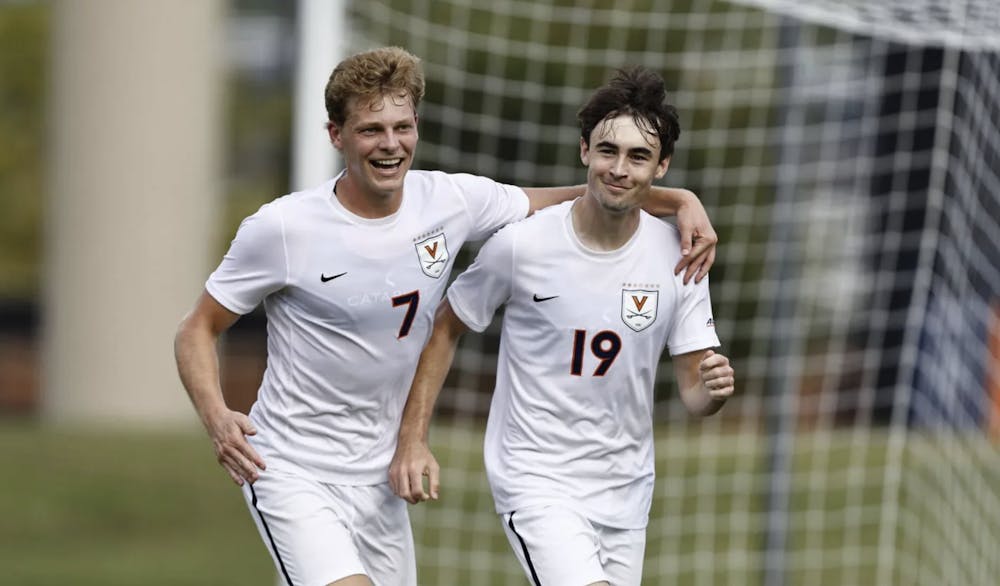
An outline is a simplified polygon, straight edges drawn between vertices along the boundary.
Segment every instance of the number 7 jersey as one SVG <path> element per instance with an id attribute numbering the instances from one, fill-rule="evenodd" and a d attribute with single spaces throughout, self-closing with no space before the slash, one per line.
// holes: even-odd
<path id="1" fill-rule="evenodd" d="M 652 425 L 653 391 L 657 366 L 665 346 L 675 355 L 718 346 L 707 283 L 685 285 L 672 271 L 681 256 L 676 228 L 643 212 L 636 232 L 626 245 L 612 252 L 595 252 L 582 245 L 572 227 L 572 202 L 565 202 L 501 230 L 484 245 L 473 265 L 454 282 L 447 296 L 457 316 L 476 332 L 487 328 L 498 306 L 505 304 L 496 382 L 485 438 L 486 468 L 498 513 L 555 503 L 570 507 L 607 526 L 631 529 L 646 527 L 653 488 L 654 468 Z"/>
<path id="2" fill-rule="evenodd" d="M 244 315 L 262 302 L 267 315 L 268 343 L 267 369 L 250 416 L 259 433 L 248 438 L 269 468 L 332 484 L 369 485 L 387 482 L 387 470 L 395 448 L 400 416 L 422 348 L 428 337 L 436 307 L 445 289 L 458 249 L 468 240 L 482 240 L 503 225 L 524 218 L 529 202 L 523 190 L 478 176 L 411 170 L 406 176 L 400 210 L 386 218 L 364 219 L 347 211 L 333 194 L 336 178 L 319 187 L 278 198 L 244 220 L 226 256 L 206 284 L 207 292 L 230 311 Z"/>

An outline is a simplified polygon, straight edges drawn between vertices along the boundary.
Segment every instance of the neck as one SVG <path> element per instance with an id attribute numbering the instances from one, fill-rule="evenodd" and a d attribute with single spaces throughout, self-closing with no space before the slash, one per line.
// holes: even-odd
<path id="1" fill-rule="evenodd" d="M 588 194 L 576 201 L 572 209 L 572 223 L 574 231 L 582 243 L 589 249 L 605 252 L 616 250 L 625 245 L 632 237 L 638 228 L 640 215 L 640 210 L 635 208 L 620 212 L 610 211 L 598 204 L 595 198 Z"/>
<path id="2" fill-rule="evenodd" d="M 334 187 L 334 195 L 345 209 L 362 218 L 371 219 L 383 218 L 393 214 L 400 208 L 402 201 L 402 192 L 385 195 L 379 193 L 372 193 L 361 188 L 349 173 L 345 173 L 336 183 Z"/>

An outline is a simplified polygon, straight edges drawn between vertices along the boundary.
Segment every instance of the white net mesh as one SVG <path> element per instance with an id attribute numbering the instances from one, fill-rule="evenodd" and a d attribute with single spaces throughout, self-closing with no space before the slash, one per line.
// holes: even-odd
<path id="1" fill-rule="evenodd" d="M 684 128 L 666 181 L 699 192 L 722 238 L 711 287 L 720 337 L 738 372 L 739 396 L 712 420 L 691 420 L 677 400 L 668 363 L 661 368 L 657 418 L 658 482 L 649 530 L 644 584 L 996 584 L 1000 577 L 1000 457 L 989 433 L 997 427 L 1000 279 L 1000 4 L 993 0 L 904 2 L 747 0 L 739 4 L 708 0 L 530 1 L 504 0 L 364 0 L 352 4 L 353 48 L 398 43 L 424 58 L 429 90 L 421 111 L 420 167 L 475 172 L 523 186 L 581 183 L 575 110 L 615 67 L 640 63 L 664 73 Z M 525 584 L 493 511 L 481 464 L 482 429 L 493 380 L 498 323 L 485 336 L 466 336 L 441 401 L 431 436 L 444 469 L 441 502 L 412 508 L 421 574 L 424 584 Z"/>

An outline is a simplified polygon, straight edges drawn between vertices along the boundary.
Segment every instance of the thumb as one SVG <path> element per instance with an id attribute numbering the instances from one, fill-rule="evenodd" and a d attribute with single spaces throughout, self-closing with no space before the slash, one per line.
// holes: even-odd
<path id="1" fill-rule="evenodd" d="M 710 349 L 705 352 L 700 363 L 700 364 L 703 370 L 706 366 L 706 361 L 710 358 L 715 355 L 715 352 Z"/>
<path id="2" fill-rule="evenodd" d="M 254 435 L 258 432 L 247 416 L 241 413 L 240 413 L 236 420 L 238 425 L 243 433 L 247 435 Z"/>

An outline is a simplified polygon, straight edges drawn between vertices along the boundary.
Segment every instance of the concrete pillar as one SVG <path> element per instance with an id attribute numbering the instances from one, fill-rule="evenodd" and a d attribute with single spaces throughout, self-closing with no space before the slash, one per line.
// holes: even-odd
<path id="1" fill-rule="evenodd" d="M 168 2 L 121 0 L 61 0 L 54 4 L 53 56 L 50 129 L 52 170 L 46 221 L 46 257 L 43 317 L 43 415 L 48 422 L 166 426 L 195 421 L 194 413 L 178 380 L 173 360 L 172 341 L 177 323 L 194 302 L 212 265 L 218 261 L 214 238 L 222 185 L 220 148 L 225 4 L 220 0 L 184 0 Z"/>

